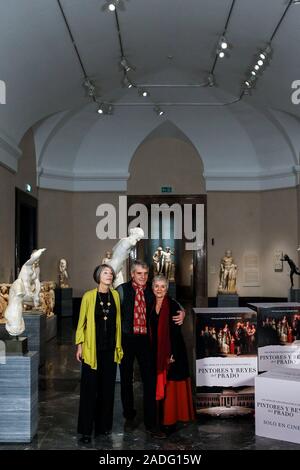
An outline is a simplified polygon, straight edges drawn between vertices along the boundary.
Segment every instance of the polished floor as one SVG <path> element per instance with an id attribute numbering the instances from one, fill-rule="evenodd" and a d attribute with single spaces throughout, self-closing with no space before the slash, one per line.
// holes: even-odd
<path id="1" fill-rule="evenodd" d="M 166 440 L 158 440 L 150 437 L 144 431 L 140 406 L 141 402 L 141 389 L 139 381 L 134 385 L 137 398 L 138 419 L 139 425 L 132 433 L 125 433 L 123 429 L 123 420 L 120 399 L 120 385 L 117 383 L 113 434 L 95 439 L 88 445 L 79 445 L 76 427 L 79 397 L 80 375 L 80 366 L 75 360 L 74 355 L 75 349 L 73 343 L 74 332 L 70 319 L 64 319 L 59 328 L 57 337 L 47 344 L 47 358 L 45 367 L 40 370 L 39 393 L 39 421 L 38 432 L 31 444 L 0 444 L 0 449 L 80 449 L 85 448 L 107 450 L 113 449 L 146 450 L 247 450 L 300 449 L 300 445 L 255 436 L 253 418 L 227 419 L 202 419 L 195 423 L 180 429 Z"/>

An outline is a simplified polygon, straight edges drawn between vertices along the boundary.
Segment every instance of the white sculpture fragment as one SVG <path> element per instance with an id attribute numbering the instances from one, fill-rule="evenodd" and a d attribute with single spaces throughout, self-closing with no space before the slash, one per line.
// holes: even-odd
<path id="1" fill-rule="evenodd" d="M 122 267 L 124 263 L 127 259 L 129 255 L 131 250 L 136 244 L 139 241 L 144 237 L 144 232 L 142 228 L 138 227 L 130 229 L 128 237 L 122 239 L 114 246 L 112 250 L 113 252 L 111 260 L 108 260 L 107 264 L 111 266 L 116 274 L 116 278 L 114 282 L 114 288 L 118 287 L 118 285 L 123 284 L 124 280 L 122 272 Z"/>
<path id="2" fill-rule="evenodd" d="M 25 329 L 25 325 L 22 313 L 23 311 L 23 302 L 33 303 L 37 295 L 39 296 L 40 283 L 38 278 L 39 270 L 37 272 L 37 263 L 41 255 L 45 250 L 45 248 L 34 251 L 31 255 L 30 259 L 23 265 L 17 278 L 10 287 L 8 305 L 5 311 L 5 316 L 6 322 L 5 327 L 9 334 L 13 336 L 18 336 L 23 333 Z"/>

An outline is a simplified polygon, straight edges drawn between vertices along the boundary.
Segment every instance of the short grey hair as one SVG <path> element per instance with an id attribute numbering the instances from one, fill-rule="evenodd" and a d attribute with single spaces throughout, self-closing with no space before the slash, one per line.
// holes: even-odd
<path id="1" fill-rule="evenodd" d="M 161 274 L 160 274 L 153 276 L 152 284 L 152 288 L 156 282 L 163 282 L 161 281 L 165 282 L 167 288 L 167 290 L 169 286 L 169 282 L 165 276 Z"/>
<path id="2" fill-rule="evenodd" d="M 131 266 L 131 273 L 132 273 L 136 270 L 138 266 L 148 270 L 149 272 L 149 267 L 146 262 L 145 262 L 142 260 L 136 259 L 138 260 L 134 260 Z"/>

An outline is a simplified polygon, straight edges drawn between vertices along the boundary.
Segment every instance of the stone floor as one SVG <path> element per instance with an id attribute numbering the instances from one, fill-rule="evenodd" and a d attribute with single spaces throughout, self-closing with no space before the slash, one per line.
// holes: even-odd
<path id="1" fill-rule="evenodd" d="M 31 444 L 0 444 L 0 449 L 79 449 L 84 448 L 107 450 L 113 449 L 144 450 L 238 450 L 245 449 L 249 450 L 300 449 L 300 445 L 255 436 L 253 419 L 246 418 L 232 419 L 201 419 L 196 423 L 180 429 L 166 440 L 161 441 L 150 437 L 143 430 L 141 411 L 138 406 L 139 427 L 131 433 L 123 433 L 123 420 L 120 399 L 120 385 L 117 383 L 113 433 L 108 437 L 97 438 L 89 445 L 79 445 L 76 433 L 76 426 L 79 396 L 80 365 L 74 360 L 74 351 L 73 340 L 74 332 L 70 319 L 63 319 L 58 331 L 58 336 L 47 344 L 47 358 L 45 367 L 40 370 L 39 393 L 39 421 L 38 432 Z M 138 404 L 141 403 L 140 383 L 136 383 L 135 388 Z"/>

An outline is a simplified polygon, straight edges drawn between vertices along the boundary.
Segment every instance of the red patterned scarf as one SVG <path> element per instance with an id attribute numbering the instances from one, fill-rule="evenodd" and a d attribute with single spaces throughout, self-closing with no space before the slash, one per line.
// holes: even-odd
<path id="1" fill-rule="evenodd" d="M 171 354 L 171 348 L 170 333 L 169 324 L 170 308 L 169 299 L 166 295 L 163 300 L 161 308 L 159 314 L 158 329 L 157 334 L 157 375 L 156 396 L 156 400 L 162 400 L 165 396 L 165 387 L 167 380 L 167 375 L 169 366 L 169 362 Z"/>
<path id="2" fill-rule="evenodd" d="M 143 335 L 147 334 L 146 313 L 146 305 L 144 293 L 145 286 L 140 286 L 133 282 L 132 281 L 132 285 L 135 291 L 134 310 L 134 314 L 133 333 L 136 334 L 143 334 Z"/>

